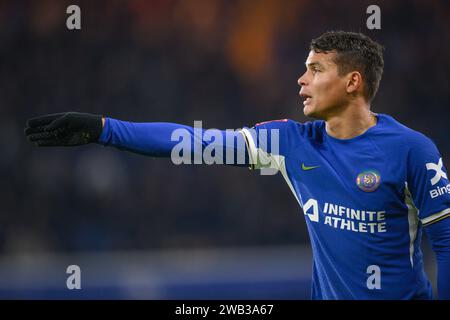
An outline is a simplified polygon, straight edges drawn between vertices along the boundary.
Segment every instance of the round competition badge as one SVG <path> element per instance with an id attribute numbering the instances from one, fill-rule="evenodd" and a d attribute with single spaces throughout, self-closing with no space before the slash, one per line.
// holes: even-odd
<path id="1" fill-rule="evenodd" d="M 380 174 L 375 170 L 366 170 L 358 175 L 356 181 L 357 186 L 363 191 L 366 192 L 371 192 L 375 191 L 378 187 L 380 183 Z"/>

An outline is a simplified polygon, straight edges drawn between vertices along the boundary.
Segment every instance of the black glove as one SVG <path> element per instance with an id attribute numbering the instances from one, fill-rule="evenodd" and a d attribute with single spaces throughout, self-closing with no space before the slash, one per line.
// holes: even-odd
<path id="1" fill-rule="evenodd" d="M 64 113 L 50 114 L 30 119 L 26 122 L 25 134 L 29 141 L 36 143 L 39 146 L 77 146 L 87 144 L 93 142 L 97 142 L 102 132 L 102 116 L 85 113 L 71 112 Z"/>

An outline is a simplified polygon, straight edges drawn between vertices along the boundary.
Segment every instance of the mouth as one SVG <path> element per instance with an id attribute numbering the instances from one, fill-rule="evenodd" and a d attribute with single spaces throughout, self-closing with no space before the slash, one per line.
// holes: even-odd
<path id="1" fill-rule="evenodd" d="M 309 95 L 302 92 L 300 92 L 299 95 L 304 99 L 303 103 L 305 106 L 309 104 L 310 104 L 312 98 L 313 97 Z"/>

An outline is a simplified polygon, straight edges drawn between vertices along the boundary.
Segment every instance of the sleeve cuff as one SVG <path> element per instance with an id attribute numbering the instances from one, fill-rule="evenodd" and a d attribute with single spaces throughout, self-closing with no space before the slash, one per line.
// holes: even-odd
<path id="1" fill-rule="evenodd" d="M 434 214 L 425 218 L 421 219 L 423 226 L 427 226 L 434 223 L 444 219 L 448 217 L 450 217 L 450 208 L 448 208 L 440 212 Z"/>
<path id="2" fill-rule="evenodd" d="M 98 143 L 104 145 L 108 144 L 109 139 L 110 141 L 111 131 L 110 118 L 105 117 L 105 123 L 103 127 L 102 132 L 98 140 Z"/>

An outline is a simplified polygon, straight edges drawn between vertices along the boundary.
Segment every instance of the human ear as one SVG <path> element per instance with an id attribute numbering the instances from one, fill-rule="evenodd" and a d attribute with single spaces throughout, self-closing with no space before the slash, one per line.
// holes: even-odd
<path id="1" fill-rule="evenodd" d="M 347 85 L 346 87 L 347 93 L 353 93 L 357 91 L 362 85 L 362 77 L 360 73 L 361 72 L 355 71 L 351 72 L 347 75 Z"/>

